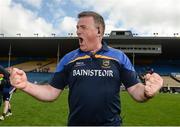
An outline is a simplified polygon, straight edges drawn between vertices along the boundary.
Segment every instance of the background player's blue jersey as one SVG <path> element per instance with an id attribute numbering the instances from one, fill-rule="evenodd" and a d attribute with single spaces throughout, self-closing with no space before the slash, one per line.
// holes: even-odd
<path id="1" fill-rule="evenodd" d="M 121 82 L 125 85 L 126 89 L 127 88 L 139 82 L 137 75 L 132 65 L 127 57 L 124 53 L 120 51 L 107 46 L 104 42 L 102 49 L 95 54 L 91 54 L 90 52 L 84 52 L 79 49 L 75 50 L 64 56 L 57 67 L 56 71 L 52 80 L 50 83 L 53 87 L 60 89 L 64 89 L 67 84 L 69 88 L 69 106 L 70 112 L 69 114 L 68 125 L 120 125 L 121 121 L 120 116 L 120 99 L 119 95 Z"/>

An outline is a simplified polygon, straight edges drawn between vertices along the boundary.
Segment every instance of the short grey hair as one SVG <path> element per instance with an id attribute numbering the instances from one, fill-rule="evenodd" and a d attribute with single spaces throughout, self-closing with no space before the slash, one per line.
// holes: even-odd
<path id="1" fill-rule="evenodd" d="M 102 36 L 104 34 L 105 28 L 105 23 L 103 17 L 99 14 L 93 11 L 84 11 L 78 14 L 78 18 L 89 16 L 93 17 L 95 24 L 100 25 L 102 30 Z"/>

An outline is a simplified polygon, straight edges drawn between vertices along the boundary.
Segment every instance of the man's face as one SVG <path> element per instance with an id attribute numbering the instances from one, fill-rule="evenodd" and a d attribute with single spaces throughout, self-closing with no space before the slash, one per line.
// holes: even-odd
<path id="1" fill-rule="evenodd" d="M 86 17 L 81 17 L 78 22 L 77 25 L 77 32 L 76 30 L 79 40 L 79 45 L 81 50 L 84 51 L 91 51 L 95 50 L 95 49 L 97 46 L 99 42 L 98 39 L 99 39 L 98 34 L 98 30 L 95 24 L 93 17 L 88 16 Z"/>

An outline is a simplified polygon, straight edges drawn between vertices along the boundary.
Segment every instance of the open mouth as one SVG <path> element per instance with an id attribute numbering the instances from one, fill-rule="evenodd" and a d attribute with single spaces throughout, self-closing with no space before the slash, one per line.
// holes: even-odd
<path id="1" fill-rule="evenodd" d="M 83 40 L 83 38 L 79 37 L 79 44 L 82 44 Z"/>

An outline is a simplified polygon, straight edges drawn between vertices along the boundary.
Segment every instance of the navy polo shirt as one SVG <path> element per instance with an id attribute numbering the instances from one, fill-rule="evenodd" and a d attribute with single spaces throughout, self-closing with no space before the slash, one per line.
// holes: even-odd
<path id="1" fill-rule="evenodd" d="M 68 125 L 120 125 L 121 123 L 120 112 L 121 112 L 119 92 L 120 92 L 120 85 L 123 83 L 125 86 L 127 88 L 132 86 L 139 82 L 137 75 L 130 61 L 126 55 L 122 51 L 109 47 L 104 43 L 103 44 L 102 49 L 95 54 L 88 52 L 84 52 L 79 49 L 73 51 L 69 53 L 63 57 L 58 65 L 55 73 L 50 83 L 54 87 L 58 89 L 63 89 L 67 84 L 69 88 L 69 95 L 68 99 L 70 112 L 69 111 Z"/>

